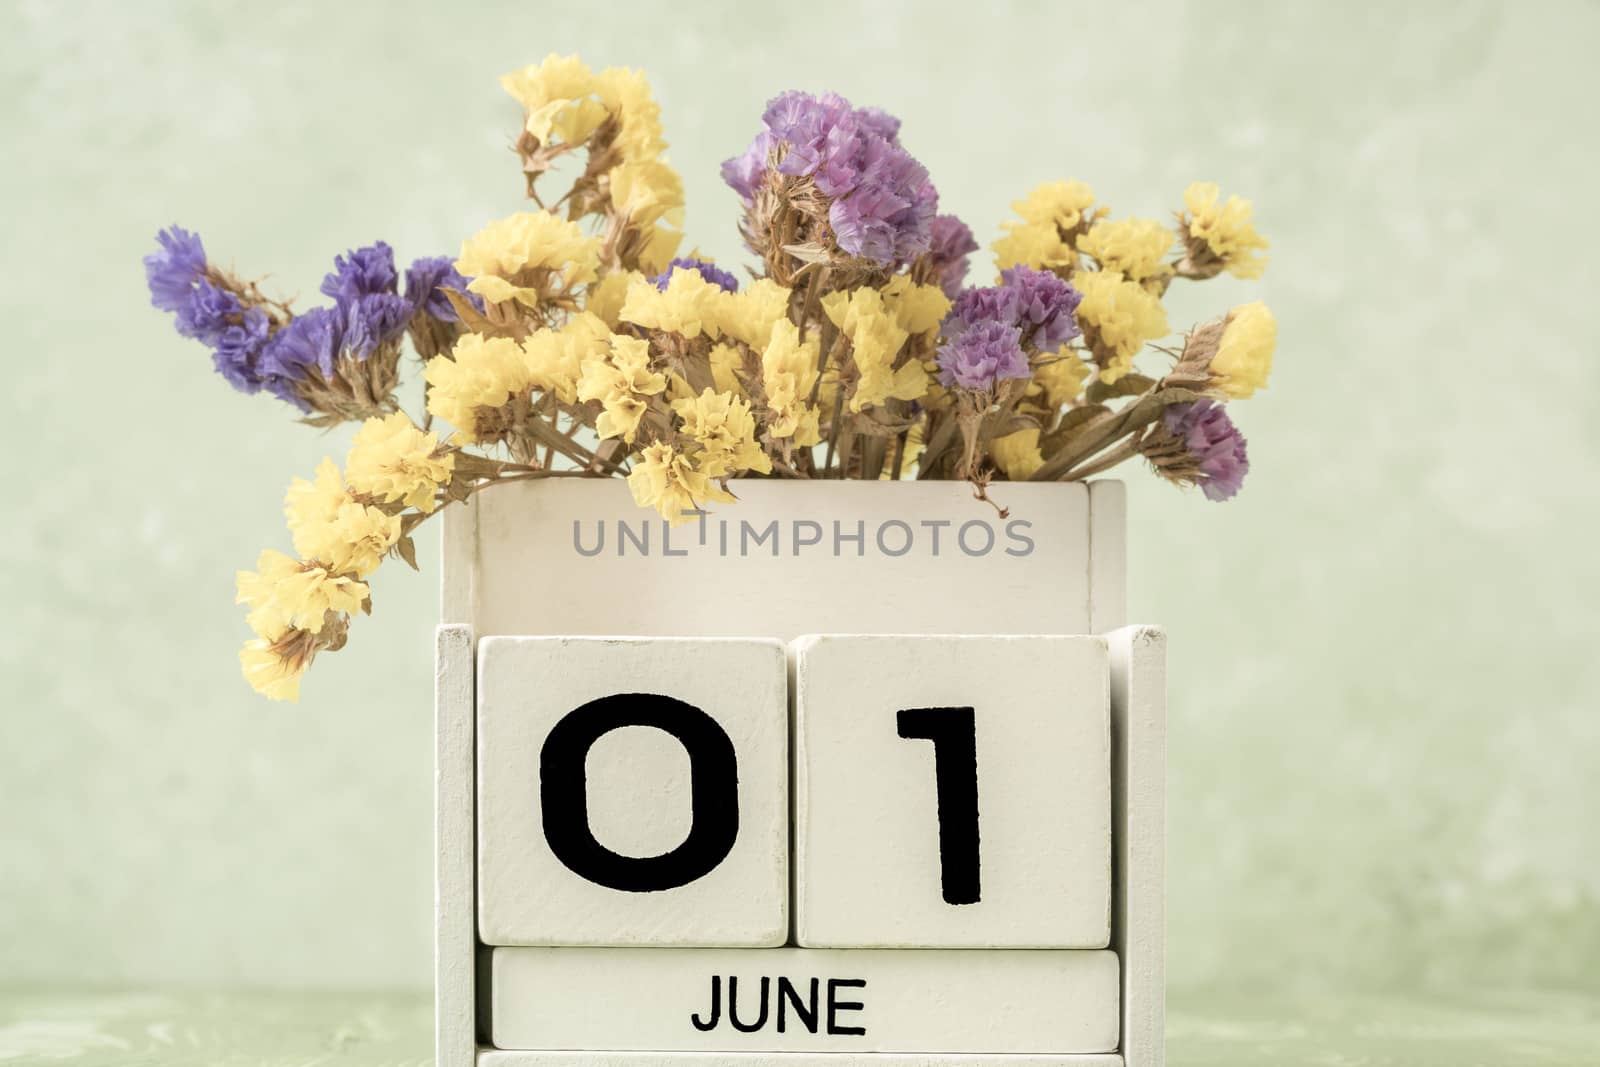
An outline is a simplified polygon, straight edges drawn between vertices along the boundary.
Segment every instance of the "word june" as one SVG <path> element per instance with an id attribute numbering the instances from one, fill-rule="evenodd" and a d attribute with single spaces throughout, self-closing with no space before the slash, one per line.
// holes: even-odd
<path id="1" fill-rule="evenodd" d="M 865 1011 L 865 1001 L 840 999 L 841 990 L 866 990 L 866 979 L 810 978 L 804 994 L 787 976 L 761 976 L 752 1019 L 747 984 L 745 998 L 740 997 L 738 976 L 726 976 L 726 1012 L 723 1011 L 723 976 L 713 975 L 711 979 L 709 1009 L 690 1015 L 690 1022 L 699 1031 L 708 1032 L 718 1029 L 724 1017 L 733 1030 L 742 1033 L 755 1033 L 769 1028 L 779 1033 L 790 1032 L 791 1021 L 811 1034 L 822 1032 L 835 1036 L 866 1036 L 865 1025 L 849 1025 L 840 1019 L 842 1015 Z"/>

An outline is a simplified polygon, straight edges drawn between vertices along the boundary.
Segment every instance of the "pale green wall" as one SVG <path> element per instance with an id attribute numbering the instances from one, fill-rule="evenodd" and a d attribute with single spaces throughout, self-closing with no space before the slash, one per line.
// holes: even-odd
<path id="1" fill-rule="evenodd" d="M 333 252 L 383 235 L 406 256 L 453 250 L 463 233 L 520 203 L 508 138 L 516 120 L 494 77 L 555 48 L 650 70 L 688 191 L 694 240 L 725 260 L 737 255 L 732 204 L 715 165 L 746 143 L 765 97 L 784 87 L 833 88 L 904 116 L 906 142 L 934 171 L 944 202 L 988 239 L 1010 200 L 1045 178 L 1081 176 L 1120 212 L 1162 215 L 1197 176 L 1254 197 L 1276 261 L 1263 287 L 1216 283 L 1184 294 L 1173 317 L 1184 322 L 1259 291 L 1278 312 L 1282 347 L 1271 391 L 1239 410 L 1255 467 L 1242 497 L 1218 507 L 1132 472 L 1133 614 L 1172 629 L 1170 970 L 1175 983 L 1600 983 L 1600 804 L 1594 472 L 1600 457 L 1600 372 L 1594 330 L 1599 12 L 1594 4 L 784 4 L 481 4 L 7 4 L 0 53 L 7 437 L 0 786 L 0 981 L 418 985 L 427 981 L 430 915 L 430 661 L 436 573 L 430 536 L 423 577 L 387 571 L 348 651 L 319 663 L 298 708 L 258 702 L 236 676 L 232 572 L 280 535 L 281 487 L 344 443 L 291 425 L 278 404 L 233 395 L 147 305 L 137 260 L 157 227 L 176 220 L 201 230 L 215 256 L 310 295 Z"/>

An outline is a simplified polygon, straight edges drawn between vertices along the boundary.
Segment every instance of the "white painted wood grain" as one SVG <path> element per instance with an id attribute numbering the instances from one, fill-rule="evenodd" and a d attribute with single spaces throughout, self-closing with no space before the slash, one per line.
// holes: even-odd
<path id="1" fill-rule="evenodd" d="M 796 942 L 817 947 L 1103 948 L 1109 943 L 1111 895 L 1111 773 L 1107 648 L 1096 636 L 822 636 L 804 637 L 794 644 L 796 684 Z M 896 714 L 902 709 L 971 706 L 975 729 L 981 898 L 971 903 L 949 904 L 942 890 L 935 745 L 899 736 Z"/>
<path id="2" fill-rule="evenodd" d="M 498 1048 L 591 1049 L 708 1052 L 744 1051 L 968 1053 L 1115 1051 L 1118 1033 L 1118 965 L 1111 952 L 883 951 L 685 949 L 496 949 L 492 959 L 493 1043 Z M 761 978 L 783 976 L 809 996 L 810 980 L 851 979 L 866 984 L 838 991 L 838 1000 L 862 1005 L 861 1009 L 837 1012 L 836 1023 L 865 1030 L 865 1034 L 813 1033 L 790 1013 L 785 1032 L 776 1032 L 776 1013 L 769 1010 L 765 1027 L 747 1034 L 729 1026 L 725 985 L 729 974 L 740 978 L 740 1002 L 754 1009 L 746 994 L 759 990 Z M 704 1031 L 691 1023 L 694 1016 L 710 1024 L 711 976 L 723 976 L 724 998 L 717 1027 Z M 757 1023 L 760 1011 L 740 1014 L 747 1027 Z"/>
<path id="3" fill-rule="evenodd" d="M 789 847 L 787 662 L 785 647 L 777 641 L 752 639 L 491 637 L 481 640 L 478 711 L 478 895 L 480 937 L 490 945 L 649 945 L 765 947 L 783 944 L 788 934 Z M 640 892 L 599 885 L 568 868 L 550 847 L 541 810 L 540 752 L 556 723 L 592 700 L 620 693 L 658 694 L 688 703 L 712 718 L 730 740 L 737 762 L 738 831 L 730 852 L 708 873 L 677 888 Z M 628 727 L 607 732 L 594 743 L 585 762 L 588 825 L 601 846 L 625 856 L 650 857 L 669 853 L 684 841 L 691 825 L 690 762 L 681 742 L 658 728 Z"/>
<path id="4" fill-rule="evenodd" d="M 1115 740 L 1113 771 L 1117 880 L 1113 945 L 1123 962 L 1123 1052 L 1129 1067 L 1163 1067 L 1165 1060 L 1165 911 L 1166 725 L 1166 635 L 1159 627 L 1129 626 L 1108 635 L 1111 654 L 1111 707 Z"/>
<path id="5" fill-rule="evenodd" d="M 435 998 L 435 1057 L 438 1067 L 471 1067 L 476 1048 L 476 1027 L 474 881 L 474 698 L 475 663 L 471 628 L 463 625 L 441 625 L 436 631 L 435 723 L 435 896 L 434 994 Z"/>

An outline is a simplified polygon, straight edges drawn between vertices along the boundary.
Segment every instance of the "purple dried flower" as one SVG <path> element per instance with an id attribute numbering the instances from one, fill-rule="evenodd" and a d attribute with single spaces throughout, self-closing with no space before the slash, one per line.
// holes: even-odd
<path id="1" fill-rule="evenodd" d="M 732 273 L 722 270 L 710 262 L 690 257 L 680 257 L 672 261 L 666 270 L 650 279 L 659 291 L 665 291 L 674 272 L 680 270 L 693 270 L 708 282 L 715 284 L 725 291 L 733 292 L 738 290 L 738 280 Z"/>
<path id="2" fill-rule="evenodd" d="M 1003 379 L 1029 378 L 1030 374 L 1028 361 L 1021 348 L 1019 328 L 994 321 L 984 321 L 971 326 L 962 333 L 960 337 L 941 346 L 937 354 L 940 383 L 947 387 L 955 386 L 975 391 L 990 391 Z"/>
<path id="3" fill-rule="evenodd" d="M 143 259 L 152 305 L 163 311 L 176 312 L 184 308 L 207 267 L 205 251 L 199 236 L 174 225 L 157 233 L 160 251 L 147 255 Z"/>
<path id="4" fill-rule="evenodd" d="M 936 215 L 930 223 L 930 246 L 928 254 L 937 273 L 937 281 L 947 297 L 954 300 L 959 294 L 968 270 L 968 256 L 980 247 L 969 227 L 955 215 Z"/>
<path id="5" fill-rule="evenodd" d="M 941 327 L 943 338 L 954 341 L 967 330 L 980 323 L 995 322 L 1017 327 L 1023 344 L 1031 349 L 1053 353 L 1080 333 L 1073 315 L 1082 297 L 1079 292 L 1053 274 L 1019 266 L 1003 272 L 1001 286 L 966 289 L 960 293 Z"/>
<path id="6" fill-rule="evenodd" d="M 1041 351 L 1053 352 L 1081 333 L 1073 315 L 1082 298 L 1081 293 L 1054 274 L 1019 265 L 1002 272 L 1002 287 L 1014 293 L 1017 322 L 1034 347 Z"/>
<path id="7" fill-rule="evenodd" d="M 355 299 L 365 295 L 381 293 L 392 294 L 396 292 L 397 276 L 392 248 L 385 242 L 379 241 L 372 245 L 350 251 L 347 255 L 335 257 L 334 270 L 325 276 L 320 288 L 322 293 L 341 302 Z"/>
<path id="8" fill-rule="evenodd" d="M 216 370 L 237 390 L 249 394 L 259 391 L 263 383 L 258 371 L 258 361 L 269 334 L 269 319 L 261 308 L 249 308 L 244 311 L 240 322 L 223 330 L 213 353 L 213 360 Z"/>
<path id="9" fill-rule="evenodd" d="M 818 190 L 830 198 L 829 221 L 841 250 L 883 264 L 908 261 L 927 250 L 938 196 L 925 168 L 897 143 L 899 120 L 877 109 L 854 109 L 846 99 L 832 92 L 819 97 L 791 89 L 770 101 L 763 115 L 763 127 L 744 154 L 723 163 L 723 179 L 747 200 L 752 199 L 775 149 L 783 149 L 775 169 L 786 175 L 811 177 Z"/>
<path id="10" fill-rule="evenodd" d="M 285 396 L 278 386 L 304 380 L 310 370 L 315 370 L 325 379 L 333 377 L 337 357 L 343 345 L 343 316 L 333 308 L 314 308 L 298 316 L 272 336 L 259 356 L 259 372 L 267 387 L 277 395 Z"/>
<path id="11" fill-rule="evenodd" d="M 481 299 L 467 292 L 468 280 L 455 269 L 453 260 L 450 256 L 421 257 L 412 263 L 405 273 L 405 295 L 414 310 L 444 322 L 457 322 L 459 316 L 442 290 L 451 290 L 465 295 L 481 309 Z"/>
<path id="12" fill-rule="evenodd" d="M 240 303 L 234 294 L 202 278 L 198 283 L 186 302 L 176 310 L 176 327 L 180 335 L 199 340 L 210 346 L 215 346 L 226 329 L 236 321 L 242 310 Z"/>
<path id="13" fill-rule="evenodd" d="M 411 303 L 405 298 L 392 293 L 370 293 L 344 304 L 336 305 L 336 310 L 342 309 L 345 319 L 343 335 L 344 351 L 358 361 L 366 359 L 380 346 L 397 341 L 404 334 L 413 313 Z"/>
<path id="14" fill-rule="evenodd" d="M 1209 400 L 1172 405 L 1164 411 L 1161 421 L 1141 446 L 1143 452 L 1163 475 L 1177 482 L 1198 485 L 1210 501 L 1225 501 L 1237 494 L 1249 469 L 1246 442 L 1221 405 Z"/>

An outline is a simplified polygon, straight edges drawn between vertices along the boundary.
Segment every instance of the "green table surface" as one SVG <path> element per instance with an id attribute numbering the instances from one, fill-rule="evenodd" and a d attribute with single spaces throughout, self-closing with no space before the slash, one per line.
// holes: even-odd
<path id="1" fill-rule="evenodd" d="M 150 1064 L 269 1067 L 420 1065 L 431 1063 L 431 1001 L 426 993 L 274 992 L 47 992 L 0 990 L 0 1063 L 134 1066 Z M 1521 1065 L 1600 1066 L 1600 995 L 1554 992 L 1505 992 L 1390 996 L 1304 996 L 1238 993 L 1173 994 L 1169 1005 L 1168 1060 L 1171 1067 L 1231 1067 L 1315 1065 L 1319 1067 L 1517 1067 Z"/>

